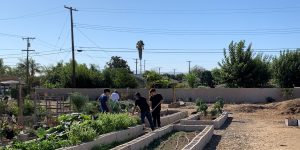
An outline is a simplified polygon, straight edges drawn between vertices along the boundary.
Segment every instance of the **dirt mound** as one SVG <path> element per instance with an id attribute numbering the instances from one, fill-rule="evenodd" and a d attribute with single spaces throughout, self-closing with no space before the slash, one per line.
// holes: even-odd
<path id="1" fill-rule="evenodd" d="M 285 114 L 291 115 L 300 113 L 300 99 L 292 99 L 294 100 L 290 100 L 276 103 L 274 106 L 275 110 L 276 108 L 280 114 L 282 114 L 287 115 Z"/>
<path id="2" fill-rule="evenodd" d="M 268 108 L 269 107 L 263 106 L 265 105 L 250 104 L 241 104 L 237 105 L 231 106 L 231 108 L 228 108 L 231 110 L 237 112 L 252 113 L 257 112 L 255 111 L 260 110 Z"/>

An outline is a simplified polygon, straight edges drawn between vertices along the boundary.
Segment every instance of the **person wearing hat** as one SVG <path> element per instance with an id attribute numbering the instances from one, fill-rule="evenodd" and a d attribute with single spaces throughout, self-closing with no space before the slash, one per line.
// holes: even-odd
<path id="1" fill-rule="evenodd" d="M 134 115 L 134 113 L 137 107 L 139 107 L 140 111 L 141 122 L 144 124 L 145 122 L 145 117 L 147 118 L 149 123 L 152 130 L 154 130 L 154 126 L 152 118 L 150 111 L 150 108 L 148 103 L 146 99 L 147 98 L 142 97 L 140 93 L 137 92 L 135 95 L 135 106 L 133 110 L 132 115 Z"/>

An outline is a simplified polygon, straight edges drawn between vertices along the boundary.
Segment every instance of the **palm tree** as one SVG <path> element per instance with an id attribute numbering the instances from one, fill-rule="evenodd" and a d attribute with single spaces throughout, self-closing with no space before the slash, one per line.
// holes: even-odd
<path id="1" fill-rule="evenodd" d="M 31 87 L 31 85 L 35 77 L 36 73 L 41 73 L 41 68 L 40 64 L 35 62 L 35 60 L 31 59 L 29 59 L 29 71 L 28 80 L 30 81 L 27 81 L 30 86 L 28 87 Z M 26 78 L 27 70 L 27 62 L 25 58 L 24 60 L 20 60 L 20 61 L 17 65 L 17 69 L 19 70 L 19 74 L 24 78 Z"/>
<path id="2" fill-rule="evenodd" d="M 142 62 L 141 64 L 142 56 L 142 52 L 144 49 L 144 42 L 141 40 L 139 40 L 136 45 L 137 50 L 138 50 L 140 62 L 140 74 L 142 74 Z"/>

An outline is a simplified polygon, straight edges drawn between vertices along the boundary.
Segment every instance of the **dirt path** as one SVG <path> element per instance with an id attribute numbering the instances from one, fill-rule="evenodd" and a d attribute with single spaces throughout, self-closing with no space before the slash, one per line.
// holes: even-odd
<path id="1" fill-rule="evenodd" d="M 215 134 L 210 142 L 205 149 L 210 150 L 216 149 L 225 150 L 255 149 L 266 150 L 295 150 L 299 149 L 300 145 L 300 127 L 286 127 L 284 123 L 284 119 L 288 116 L 284 115 L 277 115 L 275 110 L 269 109 L 265 109 L 263 110 L 258 110 L 254 112 L 248 113 L 238 112 L 234 112 L 230 116 L 227 123 L 219 130 L 215 130 Z M 228 106 L 229 110 L 230 113 L 230 106 Z M 299 117 L 299 115 L 295 117 Z"/>

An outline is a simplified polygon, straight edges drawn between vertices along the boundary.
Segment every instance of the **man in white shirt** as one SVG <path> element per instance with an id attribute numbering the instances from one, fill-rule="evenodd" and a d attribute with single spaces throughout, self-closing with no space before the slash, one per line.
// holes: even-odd
<path id="1" fill-rule="evenodd" d="M 111 94 L 111 98 L 113 102 L 118 102 L 120 98 L 120 97 L 117 91 L 116 90 Z"/>

